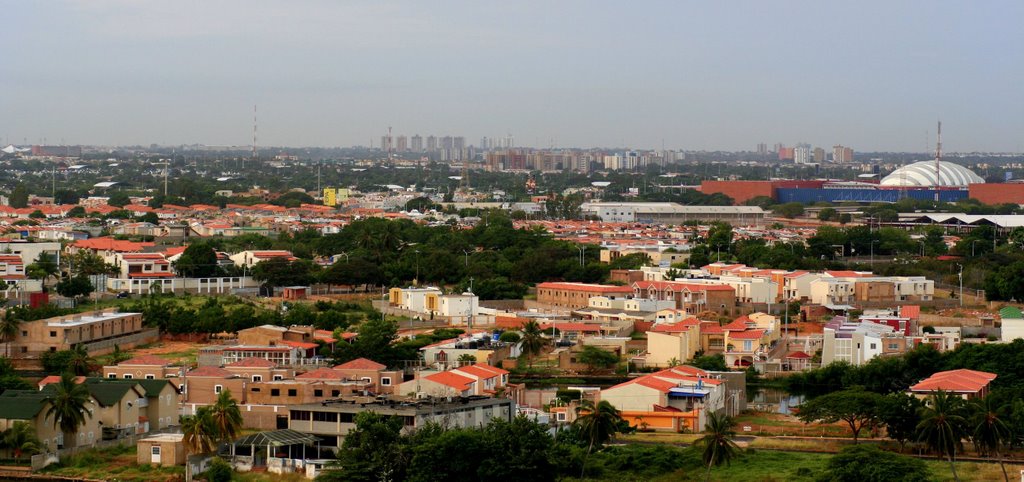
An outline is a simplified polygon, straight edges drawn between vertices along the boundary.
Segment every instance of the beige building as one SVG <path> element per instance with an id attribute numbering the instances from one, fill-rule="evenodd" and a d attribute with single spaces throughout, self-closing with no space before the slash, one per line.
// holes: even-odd
<path id="1" fill-rule="evenodd" d="M 647 353 L 644 362 L 645 366 L 662 367 L 667 367 L 673 364 L 682 364 L 694 358 L 695 353 L 701 349 L 700 328 L 700 322 L 693 317 L 673 324 L 659 324 L 647 332 Z"/>
<path id="2" fill-rule="evenodd" d="M 395 389 L 403 380 L 404 376 L 402 370 L 390 370 L 384 365 L 365 358 L 359 358 L 333 367 L 333 369 L 342 373 L 350 380 L 359 380 L 369 384 L 368 389 L 374 393 L 381 394 L 391 394 L 395 393 Z"/>
<path id="3" fill-rule="evenodd" d="M 167 467 L 184 465 L 186 460 L 187 453 L 183 442 L 184 434 L 160 434 L 138 440 L 137 445 L 137 463 L 140 465 L 150 465 Z"/>
<path id="4" fill-rule="evenodd" d="M 100 418 L 91 414 L 97 409 L 96 401 L 90 398 L 91 402 L 89 406 L 90 413 L 86 418 L 85 424 L 79 428 L 78 432 L 71 435 L 71 439 L 65 440 L 65 435 L 56 429 L 53 418 L 46 415 L 50 405 L 45 399 L 49 396 L 49 392 L 33 390 L 6 390 L 0 396 L 0 431 L 10 429 L 16 422 L 23 421 L 29 423 L 33 428 L 37 436 L 47 450 L 53 451 L 59 448 L 91 445 L 102 438 Z"/>
<path id="5" fill-rule="evenodd" d="M 56 317 L 21 323 L 20 331 L 11 343 L 12 357 L 35 358 L 48 351 L 52 352 L 70 349 L 82 343 L 92 356 L 112 352 L 115 344 L 124 349 L 157 340 L 158 330 L 144 327 L 141 313 L 120 313 L 115 309 L 104 310 Z"/>
<path id="6" fill-rule="evenodd" d="M 229 390 L 238 403 L 246 403 L 247 386 L 248 380 L 223 368 L 206 366 L 194 369 L 185 374 L 184 402 L 188 404 L 205 405 L 214 403 L 221 392 L 225 390 Z"/>

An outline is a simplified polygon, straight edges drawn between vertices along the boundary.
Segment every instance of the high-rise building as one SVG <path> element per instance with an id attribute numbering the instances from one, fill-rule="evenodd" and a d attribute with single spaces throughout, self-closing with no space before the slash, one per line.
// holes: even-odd
<path id="1" fill-rule="evenodd" d="M 806 144 L 798 144 L 793 151 L 793 159 L 796 164 L 809 164 L 812 162 L 811 153 L 811 149 L 810 145 Z"/>
<path id="2" fill-rule="evenodd" d="M 488 137 L 484 136 L 483 138 L 482 136 L 480 143 L 479 148 L 483 150 L 487 150 L 490 149 L 490 146 Z"/>
<path id="3" fill-rule="evenodd" d="M 390 151 L 393 147 L 393 137 L 384 134 L 381 138 L 380 146 L 383 151 Z"/>
<path id="4" fill-rule="evenodd" d="M 777 144 L 776 147 L 778 154 L 778 160 L 783 161 L 790 161 L 794 159 L 794 148 L 786 147 L 780 144 Z"/>
<path id="5" fill-rule="evenodd" d="M 438 138 L 432 135 L 427 137 L 426 142 L 426 150 L 429 152 L 433 152 L 437 151 L 438 147 Z"/>
<path id="6" fill-rule="evenodd" d="M 833 162 L 838 163 L 848 163 L 853 162 L 853 148 L 845 147 L 841 145 L 835 145 L 833 148 Z"/>
<path id="7" fill-rule="evenodd" d="M 404 152 L 408 151 L 408 139 L 405 135 L 397 136 L 396 143 L 396 150 L 400 152 Z"/>
<path id="8" fill-rule="evenodd" d="M 825 150 L 819 147 L 815 147 L 813 150 L 813 159 L 815 163 L 822 163 L 826 161 L 826 157 Z"/>
<path id="9" fill-rule="evenodd" d="M 757 146 L 757 151 L 756 151 L 758 156 L 767 156 L 768 154 L 768 147 L 766 143 L 758 143 Z"/>
<path id="10" fill-rule="evenodd" d="M 423 152 L 423 138 L 417 134 L 411 137 L 411 150 L 415 152 Z"/>

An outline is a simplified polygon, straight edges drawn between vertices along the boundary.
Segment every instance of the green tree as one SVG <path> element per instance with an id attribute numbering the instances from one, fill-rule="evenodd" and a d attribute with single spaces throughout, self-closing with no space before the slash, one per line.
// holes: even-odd
<path id="1" fill-rule="evenodd" d="M 723 354 L 715 354 L 713 355 L 703 355 L 696 358 L 689 364 L 692 366 L 709 371 L 727 371 L 728 369 Z"/>
<path id="2" fill-rule="evenodd" d="M 105 262 L 103 258 L 92 252 L 85 250 L 80 250 L 73 255 L 65 256 L 62 260 L 62 264 L 65 264 L 68 271 L 72 276 L 79 275 L 85 276 L 106 275 L 117 275 L 121 271 L 115 266 Z"/>
<path id="3" fill-rule="evenodd" d="M 913 440 L 916 435 L 917 426 L 920 422 L 919 413 L 922 404 L 918 398 L 902 393 L 892 393 L 885 396 L 885 400 L 882 406 L 880 420 L 886 427 L 886 432 L 888 437 L 898 442 L 902 453 L 907 442 Z"/>
<path id="4" fill-rule="evenodd" d="M 618 269 L 635 270 L 640 268 L 643 266 L 651 266 L 651 257 L 645 253 L 631 253 L 617 258 L 611 261 L 609 265 L 611 269 Z"/>
<path id="5" fill-rule="evenodd" d="M 712 467 L 728 464 L 739 455 L 739 449 L 734 440 L 736 435 L 734 422 L 731 417 L 713 412 L 708 412 L 705 426 L 704 435 L 694 443 L 702 455 L 702 460 L 707 469 L 705 480 L 709 480 Z"/>
<path id="6" fill-rule="evenodd" d="M 801 405 L 798 416 L 803 422 L 808 423 L 816 421 L 827 423 L 842 421 L 847 423 L 853 434 L 854 443 L 857 443 L 860 432 L 864 427 L 878 422 L 884 401 L 883 395 L 865 391 L 860 388 L 853 388 L 822 395 L 807 401 Z"/>
<path id="7" fill-rule="evenodd" d="M 458 357 L 457 361 L 462 364 L 473 364 L 477 362 L 476 356 L 469 353 L 464 353 Z"/>
<path id="8" fill-rule="evenodd" d="M 29 194 L 27 188 L 23 183 L 19 183 L 13 190 L 9 199 L 9 203 L 12 208 L 26 208 L 28 205 Z"/>
<path id="9" fill-rule="evenodd" d="M 12 450 L 15 459 L 19 459 L 23 455 L 31 455 L 39 453 L 43 450 L 43 446 L 36 433 L 34 427 L 25 421 L 16 421 L 13 426 L 3 432 L 2 437 L 3 446 Z"/>
<path id="10" fill-rule="evenodd" d="M 325 482 L 369 482 L 406 480 L 406 474 L 409 467 L 409 450 L 402 434 L 404 423 L 401 418 L 365 411 L 357 414 L 355 418 L 355 427 L 347 433 L 337 456 L 336 469 L 326 471 L 318 478 Z"/>
<path id="11" fill-rule="evenodd" d="M 584 414 L 578 417 L 574 423 L 578 428 L 588 445 L 586 456 L 581 472 L 581 478 L 585 476 L 586 460 L 595 448 L 599 448 L 615 436 L 618 432 L 623 420 L 619 411 L 610 402 L 602 401 L 595 405 L 587 400 L 580 408 Z"/>
<path id="12" fill-rule="evenodd" d="M 964 401 L 958 395 L 939 390 L 928 398 L 920 412 L 921 420 L 918 426 L 918 440 L 923 442 L 940 456 L 945 456 L 949 462 L 954 480 L 959 480 L 955 466 L 955 458 L 958 450 L 962 450 L 962 439 L 968 435 L 968 424 Z"/>
<path id="13" fill-rule="evenodd" d="M 256 264 L 252 271 L 252 275 L 255 280 L 260 281 L 266 286 L 270 287 L 293 286 L 303 286 L 311 284 L 314 279 L 315 267 L 311 261 L 301 259 L 292 261 L 282 258 L 272 258 Z"/>
<path id="14" fill-rule="evenodd" d="M 47 217 L 46 216 L 42 211 L 37 209 L 30 213 L 29 216 L 30 219 L 44 219 Z"/>
<path id="15" fill-rule="evenodd" d="M 118 344 L 115 344 L 113 352 L 109 356 L 109 364 L 114 365 L 127 360 L 131 358 L 131 355 L 127 352 L 123 351 Z"/>
<path id="16" fill-rule="evenodd" d="M 230 482 L 233 478 L 233 469 L 230 464 L 219 457 L 214 457 L 210 462 L 206 471 L 205 472 L 205 477 L 208 482 Z"/>
<path id="17" fill-rule="evenodd" d="M 76 206 L 67 211 L 65 218 L 83 218 L 87 216 L 87 213 L 84 207 L 80 206 Z"/>
<path id="18" fill-rule="evenodd" d="M 527 356 L 531 367 L 532 368 L 535 357 L 540 354 L 547 341 L 543 336 L 540 326 L 535 320 L 529 320 L 522 325 L 521 332 L 521 349 L 523 354 Z"/>
<path id="19" fill-rule="evenodd" d="M 66 369 L 77 376 L 89 376 L 93 371 L 97 364 L 95 359 L 90 356 L 83 344 L 77 344 L 70 351 L 70 356 L 67 362 Z"/>
<path id="20" fill-rule="evenodd" d="M 55 287 L 56 291 L 61 295 L 68 298 L 76 298 L 88 296 L 95 289 L 87 276 L 81 275 L 61 280 Z"/>
<path id="21" fill-rule="evenodd" d="M 195 415 L 188 415 L 181 417 L 180 425 L 184 436 L 183 443 L 187 454 L 204 454 L 213 451 L 216 447 L 216 442 L 219 437 L 215 423 L 211 415 L 209 406 L 205 406 L 197 409 Z"/>
<path id="22" fill-rule="evenodd" d="M 797 202 L 791 202 L 783 204 L 774 207 L 773 212 L 777 215 L 782 216 L 788 219 L 792 219 L 804 215 L 804 204 Z"/>
<path id="23" fill-rule="evenodd" d="M 45 281 L 51 277 L 59 278 L 60 274 L 59 267 L 53 255 L 43 252 L 30 265 L 26 267 L 26 271 L 29 277 Z"/>
<path id="24" fill-rule="evenodd" d="M 1009 481 L 1008 476 L 1003 459 L 1002 454 L 1011 441 L 1013 434 L 1006 421 L 1010 418 L 1010 405 L 998 405 L 994 397 L 990 395 L 975 401 L 970 406 L 971 415 L 968 423 L 973 429 L 970 437 L 979 453 L 986 456 L 995 456 L 998 460 L 1004 476 L 1004 480 Z"/>
<path id="25" fill-rule="evenodd" d="M 709 253 L 714 253 L 722 251 L 729 252 L 733 239 L 733 230 L 730 224 L 722 222 L 715 222 L 710 227 L 707 236 L 707 245 Z M 699 266 L 701 265 L 691 261 L 691 264 Z M 694 255 L 691 251 L 691 257 Z"/>
<path id="26" fill-rule="evenodd" d="M 923 461 L 883 450 L 876 445 L 870 444 L 846 446 L 840 452 L 829 459 L 827 466 L 828 473 L 818 480 L 833 482 L 887 482 L 891 481 L 912 482 L 926 482 L 930 480 L 928 468 Z"/>
<path id="27" fill-rule="evenodd" d="M 4 342 L 6 346 L 6 356 L 10 359 L 10 344 L 14 341 L 21 331 L 21 321 L 17 317 L 10 313 L 6 313 L 0 317 L 0 341 Z"/>
<path id="28" fill-rule="evenodd" d="M 228 442 L 236 438 L 240 432 L 243 424 L 242 415 L 236 400 L 232 396 L 230 390 L 224 388 L 218 396 L 215 402 L 210 408 L 208 413 L 216 430 L 218 440 L 224 442 Z"/>
<path id="29" fill-rule="evenodd" d="M 589 371 L 593 372 L 599 369 L 606 369 L 615 365 L 619 361 L 619 357 L 614 353 L 592 345 L 585 345 L 576 356 L 578 361 L 587 365 Z"/>
<path id="30" fill-rule="evenodd" d="M 181 276 L 189 278 L 208 278 L 217 276 L 222 274 L 222 270 L 218 264 L 217 254 L 212 245 L 201 242 L 195 242 L 186 247 L 183 253 L 174 263 L 174 268 Z"/>
<path id="31" fill-rule="evenodd" d="M 80 197 L 77 192 L 69 189 L 57 189 L 55 193 L 54 203 L 58 205 L 69 205 L 78 204 L 80 200 Z"/>
<path id="32" fill-rule="evenodd" d="M 108 195 L 107 205 L 121 208 L 131 203 L 130 196 L 126 192 L 118 191 Z"/>
<path id="33" fill-rule="evenodd" d="M 833 220 L 838 218 L 838 212 L 833 208 L 830 207 L 821 209 L 818 215 L 818 219 L 822 221 L 828 221 Z"/>
<path id="34" fill-rule="evenodd" d="M 54 427 L 62 432 L 65 446 L 72 446 L 78 428 L 85 424 L 88 418 L 92 418 L 92 412 L 90 408 L 92 404 L 92 397 L 87 387 L 77 382 L 74 374 L 70 372 L 64 372 L 61 376 L 60 381 L 53 385 L 51 394 L 46 397 L 44 403 L 49 404 L 45 417 L 53 420 Z"/>

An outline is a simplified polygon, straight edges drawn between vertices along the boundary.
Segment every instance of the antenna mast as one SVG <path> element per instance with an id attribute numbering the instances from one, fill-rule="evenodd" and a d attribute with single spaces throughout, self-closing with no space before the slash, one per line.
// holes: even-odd
<path id="1" fill-rule="evenodd" d="M 935 195 L 934 199 L 936 203 L 940 201 L 940 193 L 939 188 L 941 184 L 940 177 L 940 167 L 942 151 L 941 132 L 941 121 L 938 121 L 937 134 L 937 140 L 935 160 L 935 170 L 936 176 Z"/>
<path id="2" fill-rule="evenodd" d="M 253 134 L 252 151 L 251 158 L 254 164 L 258 160 L 257 149 L 257 106 L 258 105 L 254 104 L 253 113 Z M 242 164 L 244 170 L 244 158 Z"/>

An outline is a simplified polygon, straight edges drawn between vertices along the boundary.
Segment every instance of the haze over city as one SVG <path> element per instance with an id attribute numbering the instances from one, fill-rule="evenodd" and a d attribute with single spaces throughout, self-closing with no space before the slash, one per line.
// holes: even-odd
<path id="1" fill-rule="evenodd" d="M 166 4 L 116 1 L 16 2 L 2 2 L 7 23 L 0 33 L 5 52 L 0 78 L 0 141 L 5 143 L 174 144 L 245 145 L 251 143 L 253 104 L 258 104 L 260 145 L 313 146 L 369 145 L 393 126 L 396 133 L 465 135 L 469 140 L 513 134 L 520 145 L 577 147 L 606 146 L 661 147 L 700 150 L 752 150 L 758 142 L 855 145 L 861 151 L 925 151 L 933 149 L 935 120 L 944 120 L 944 143 L 950 151 L 1020 151 L 1024 120 L 1024 94 L 1018 84 L 1024 73 L 1024 36 L 1018 26 L 1024 7 L 1019 1 L 979 2 L 966 10 L 961 2 L 864 2 L 822 5 L 818 2 L 552 2 L 341 2 L 175 2 Z"/>

